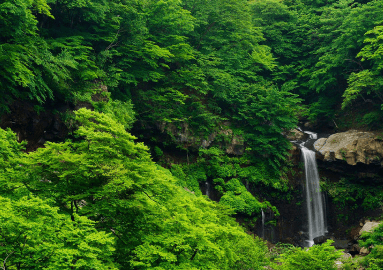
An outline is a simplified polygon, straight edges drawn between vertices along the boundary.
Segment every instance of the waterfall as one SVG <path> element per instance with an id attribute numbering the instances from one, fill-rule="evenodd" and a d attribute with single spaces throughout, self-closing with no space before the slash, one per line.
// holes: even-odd
<path id="1" fill-rule="evenodd" d="M 316 133 L 308 131 L 304 131 L 299 128 L 297 129 L 309 135 L 309 139 L 304 142 L 292 141 L 295 143 L 299 144 L 302 154 L 304 162 L 305 168 L 305 190 L 304 194 L 306 203 L 307 217 L 308 238 L 307 242 L 307 246 L 311 247 L 314 243 L 313 239 L 317 237 L 325 235 L 327 231 L 326 211 L 325 204 L 324 194 L 320 191 L 319 178 L 316 161 L 315 152 L 307 148 L 311 146 L 318 137 Z"/>
<path id="2" fill-rule="evenodd" d="M 265 235 L 264 233 L 265 229 L 264 227 L 265 219 L 265 215 L 263 211 L 263 209 L 261 209 L 262 213 L 262 238 L 264 238 L 264 234 Z"/>
<path id="3" fill-rule="evenodd" d="M 304 133 L 308 134 L 310 139 L 317 139 L 317 134 L 313 132 L 308 131 L 304 131 Z"/>
<path id="4" fill-rule="evenodd" d="M 210 195 L 210 189 L 209 191 L 210 187 L 209 182 L 207 181 L 205 182 L 206 192 L 205 194 L 208 198 Z"/>
<path id="5" fill-rule="evenodd" d="M 319 236 L 325 235 L 326 231 L 325 211 L 323 203 L 322 194 L 320 191 L 319 180 L 319 176 L 315 156 L 315 152 L 308 149 L 301 144 L 301 149 L 304 161 L 305 167 L 305 189 L 306 203 L 308 219 L 308 243 L 311 247 L 314 243 L 313 239 Z M 313 136 L 312 139 L 316 139 L 317 138 Z"/>

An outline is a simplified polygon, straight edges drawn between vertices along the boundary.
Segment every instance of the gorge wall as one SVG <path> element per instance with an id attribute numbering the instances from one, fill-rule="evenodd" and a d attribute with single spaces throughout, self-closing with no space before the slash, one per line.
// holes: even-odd
<path id="1" fill-rule="evenodd" d="M 339 239 L 352 239 L 354 231 L 367 219 L 373 219 L 383 213 L 377 201 L 382 201 L 383 194 L 377 191 L 383 190 L 383 139 L 374 133 L 351 130 L 346 132 L 334 134 L 317 140 L 313 146 L 317 152 L 317 161 L 321 180 L 327 182 L 325 186 L 327 207 L 327 220 L 330 234 Z M 256 223 L 245 225 L 251 231 L 258 235 L 262 235 L 272 242 L 284 242 L 299 245 L 304 239 L 306 221 L 303 194 L 304 179 L 301 150 L 293 144 L 289 162 L 294 165 L 288 173 L 289 184 L 294 192 L 292 196 L 286 197 L 275 195 L 273 188 L 247 183 L 243 183 L 254 196 L 268 201 L 279 210 L 280 216 L 276 216 L 272 209 L 265 209 L 265 223 L 263 227 L 260 214 Z M 209 135 L 204 137 L 192 133 L 186 125 L 180 129 L 168 124 L 159 123 L 155 126 L 149 127 L 138 123 L 133 130 L 147 145 L 169 145 L 163 148 L 165 154 L 168 158 L 162 165 L 169 168 L 176 163 L 193 163 L 200 147 L 207 148 L 215 146 L 223 149 L 226 155 L 239 157 L 243 155 L 246 143 L 242 135 L 236 134 L 230 127 L 230 123 L 223 123 L 221 127 Z M 3 128 L 9 127 L 18 134 L 20 140 L 28 140 L 27 151 L 32 151 L 43 145 L 45 141 L 62 141 L 68 136 L 68 128 L 59 115 L 68 110 L 75 109 L 65 105 L 60 108 L 53 108 L 37 113 L 32 104 L 24 102 L 13 103 L 12 113 L 3 116 L 1 123 Z M 290 140 L 303 140 L 308 136 L 297 129 L 285 136 Z M 219 201 L 221 197 L 220 193 L 216 190 L 213 183 L 209 182 L 211 199 Z M 202 194 L 206 194 L 206 181 L 199 184 Z M 248 217 L 238 215 L 238 220 L 246 224 Z M 156 138 L 155 142 L 150 138 Z"/>
<path id="2" fill-rule="evenodd" d="M 382 166 L 383 148 L 383 142 L 380 136 L 372 132 L 365 132 L 350 130 L 346 132 L 336 133 L 316 140 L 311 149 L 316 151 L 317 162 L 322 184 L 321 188 L 325 191 L 326 211 L 328 231 L 328 237 L 335 239 L 338 246 L 345 248 L 353 242 L 358 235 L 358 232 L 366 221 L 376 219 L 383 213 L 380 203 L 383 198 L 383 170 Z M 276 205 L 280 211 L 281 216 L 276 218 L 277 222 L 275 228 L 267 227 L 265 238 L 274 242 L 280 241 L 295 244 L 299 244 L 305 231 L 305 210 L 302 206 L 302 197 L 298 196 L 286 204 L 270 197 L 270 201 Z M 294 146 L 291 151 L 297 173 L 302 170 L 302 161 L 300 148 Z M 294 188 L 303 192 L 303 178 L 300 172 L 294 177 L 290 177 L 290 183 Z M 299 130 L 294 130 L 285 136 L 290 140 L 304 141 L 307 135 Z M 257 231 L 261 231 L 260 224 Z"/>
<path id="3" fill-rule="evenodd" d="M 320 171 L 321 176 L 328 184 L 326 185 L 329 202 L 329 224 L 334 234 L 338 237 L 347 238 L 345 237 L 353 238 L 352 231 L 367 219 L 374 219 L 383 213 L 379 203 L 382 199 L 383 181 L 383 170 L 382 166 L 383 148 L 383 142 L 379 136 L 372 132 L 363 132 L 355 130 L 348 131 L 334 134 L 325 138 L 321 138 L 315 142 L 314 147 L 317 151 L 318 166 Z"/>

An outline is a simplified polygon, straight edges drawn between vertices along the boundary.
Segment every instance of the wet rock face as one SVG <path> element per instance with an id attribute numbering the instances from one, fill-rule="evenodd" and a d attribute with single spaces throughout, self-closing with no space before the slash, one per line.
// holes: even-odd
<path id="1" fill-rule="evenodd" d="M 328 236 L 323 236 L 325 235 L 321 236 L 320 236 L 313 239 L 314 243 L 315 244 L 317 245 L 320 244 L 324 243 L 329 239 L 331 238 Z"/>
<path id="2" fill-rule="evenodd" d="M 350 247 L 351 245 L 350 241 L 348 240 L 334 239 L 334 241 L 333 246 L 337 249 L 346 249 Z"/>
<path id="3" fill-rule="evenodd" d="M 372 164 L 383 166 L 383 141 L 379 139 L 371 132 L 362 132 L 354 130 L 351 130 L 346 132 L 333 134 L 327 138 L 321 138 L 314 143 L 314 148 L 321 154 L 321 158 L 325 161 L 335 161 L 340 160 L 345 162 L 350 165 L 356 165 L 357 163 Z"/>
<path id="4" fill-rule="evenodd" d="M 225 135 L 228 139 L 229 137 L 229 141 L 230 142 L 226 143 L 226 153 L 230 155 L 243 155 L 244 153 L 245 148 L 244 145 L 244 139 L 243 137 L 239 135 L 235 135 L 231 129 L 226 129 L 228 130 L 221 130 L 218 134 Z"/>
<path id="5" fill-rule="evenodd" d="M 28 152 L 36 150 L 38 148 L 43 146 L 46 141 L 63 141 L 66 137 L 68 133 L 68 129 L 61 119 L 61 118 L 58 112 L 64 112 L 70 107 L 64 105 L 59 108 L 56 108 L 57 113 L 53 113 L 52 111 L 47 109 L 38 113 L 31 103 L 23 101 L 15 101 L 10 107 L 11 113 L 1 116 L 1 128 L 9 128 L 17 134 L 19 141 L 27 141 L 27 145 L 26 149 Z"/>
<path id="6" fill-rule="evenodd" d="M 259 236 L 263 236 L 264 239 L 274 244 L 280 242 L 287 243 L 298 246 L 303 246 L 305 239 L 307 239 L 305 232 L 301 231 L 302 227 L 304 226 L 302 216 L 303 209 L 302 208 L 302 204 L 298 206 L 295 202 L 299 200 L 303 200 L 303 198 L 297 198 L 293 203 L 287 204 L 282 201 L 274 201 L 273 205 L 277 207 L 280 213 L 280 217 L 275 217 L 271 211 L 265 211 L 265 223 L 262 227 L 262 218 L 259 218 L 257 222 L 256 227 L 254 232 Z M 275 221 L 276 219 L 276 224 L 268 223 L 271 221 Z"/>
<path id="7" fill-rule="evenodd" d="M 245 148 L 245 144 L 243 136 L 235 134 L 232 129 L 227 128 L 230 124 L 225 122 L 221 128 L 221 129 L 211 133 L 210 135 L 206 137 L 198 134 L 193 134 L 191 129 L 187 123 L 183 123 L 178 129 L 174 124 L 162 122 L 157 124 L 157 128 L 161 133 L 166 134 L 171 134 L 171 140 L 177 144 L 177 145 L 181 145 L 186 148 L 191 148 L 197 150 L 202 147 L 203 148 L 208 148 L 213 145 L 217 145 L 223 149 L 225 149 L 226 154 L 233 155 L 243 155 Z"/>
<path id="8" fill-rule="evenodd" d="M 292 129 L 294 130 L 289 131 L 289 133 L 285 134 L 285 137 L 290 141 L 305 141 L 308 137 L 309 135 L 297 129 Z"/>

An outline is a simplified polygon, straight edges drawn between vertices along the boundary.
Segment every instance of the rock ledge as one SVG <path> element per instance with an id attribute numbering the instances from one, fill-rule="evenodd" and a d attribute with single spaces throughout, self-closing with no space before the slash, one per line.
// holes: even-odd
<path id="1" fill-rule="evenodd" d="M 383 156 L 383 141 L 379 139 L 371 132 L 362 132 L 354 130 L 351 130 L 346 132 L 338 133 L 332 135 L 327 138 L 321 138 L 314 143 L 314 148 L 321 154 L 324 161 L 329 161 L 344 160 L 350 165 L 356 165 L 358 162 L 366 164 L 375 164 L 383 166 L 382 158 Z"/>

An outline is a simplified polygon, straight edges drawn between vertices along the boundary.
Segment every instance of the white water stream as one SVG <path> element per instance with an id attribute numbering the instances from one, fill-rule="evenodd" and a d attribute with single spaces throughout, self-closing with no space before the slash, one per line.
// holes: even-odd
<path id="1" fill-rule="evenodd" d="M 263 209 L 261 209 L 262 213 L 262 238 L 266 237 L 265 236 L 264 232 L 265 230 L 264 224 L 265 222 L 265 215 L 263 211 Z"/>
<path id="2" fill-rule="evenodd" d="M 300 144 L 300 145 L 304 161 L 305 169 L 305 195 L 307 211 L 308 225 L 308 246 L 312 246 L 314 243 L 313 239 L 319 236 L 323 236 L 327 231 L 326 225 L 325 214 L 324 202 L 322 194 L 320 190 L 319 180 L 319 176 L 316 163 L 315 152 L 310 150 L 304 146 L 304 143 Z M 311 132 L 305 131 L 305 133 L 310 135 L 310 139 L 317 139 L 317 135 Z"/>
<path id="3" fill-rule="evenodd" d="M 210 197 L 210 185 L 208 181 L 205 182 L 206 191 L 205 195 L 208 197 Z"/>

